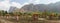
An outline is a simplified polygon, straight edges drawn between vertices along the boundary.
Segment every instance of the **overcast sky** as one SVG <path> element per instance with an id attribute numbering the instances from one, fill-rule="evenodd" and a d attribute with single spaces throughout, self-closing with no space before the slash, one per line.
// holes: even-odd
<path id="1" fill-rule="evenodd" d="M 44 4 L 55 3 L 59 1 L 60 1 L 60 0 L 0 0 L 0 10 L 8 10 L 10 6 L 16 6 L 17 8 L 21 8 L 22 6 L 23 5 L 31 3 L 38 4 Z"/>

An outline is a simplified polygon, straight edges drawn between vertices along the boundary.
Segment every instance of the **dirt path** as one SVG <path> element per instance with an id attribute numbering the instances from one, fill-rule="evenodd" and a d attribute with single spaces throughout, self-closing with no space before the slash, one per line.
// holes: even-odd
<path id="1" fill-rule="evenodd" d="M 1 23 L 14 23 L 7 20 L 0 18 Z"/>
<path id="2" fill-rule="evenodd" d="M 60 20 L 46 20 L 46 23 L 60 23 Z"/>

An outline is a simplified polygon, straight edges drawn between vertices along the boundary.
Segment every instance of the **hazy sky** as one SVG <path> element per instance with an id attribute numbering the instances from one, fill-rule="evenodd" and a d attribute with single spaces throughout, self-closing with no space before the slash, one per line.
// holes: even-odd
<path id="1" fill-rule="evenodd" d="M 54 3 L 60 1 L 60 0 L 0 0 L 0 9 L 3 10 L 8 10 L 10 6 L 16 6 L 18 8 L 22 7 L 22 5 L 29 4 L 29 3 L 40 4 L 45 4 Z"/>

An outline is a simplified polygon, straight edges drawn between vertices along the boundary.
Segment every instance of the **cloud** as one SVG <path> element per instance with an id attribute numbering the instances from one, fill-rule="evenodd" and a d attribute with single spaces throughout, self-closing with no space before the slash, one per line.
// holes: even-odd
<path id="1" fill-rule="evenodd" d="M 11 5 L 12 6 L 16 6 L 14 7 L 20 8 L 21 6 L 21 4 L 16 2 L 12 2 Z"/>
<path id="2" fill-rule="evenodd" d="M 29 0 L 29 3 L 40 4 L 46 4 L 55 3 L 59 1 L 60 1 L 60 0 Z"/>
<path id="3" fill-rule="evenodd" d="M 47 0 L 29 0 L 29 3 L 38 4 L 46 3 Z"/>
<path id="4" fill-rule="evenodd" d="M 31 3 L 26 2 L 20 6 L 23 7 L 25 5 L 29 5 Z"/>
<path id="5" fill-rule="evenodd" d="M 14 2 L 10 2 L 10 0 L 3 0 L 5 1 L 1 1 L 0 4 L 0 10 L 5 10 L 6 11 L 7 10 L 8 11 L 10 7 L 10 6 L 14 6 L 18 8 L 20 8 L 21 4 L 20 6 L 20 3 Z"/>
<path id="6" fill-rule="evenodd" d="M 47 0 L 51 3 L 56 3 L 56 2 L 60 1 L 60 0 Z"/>
<path id="7" fill-rule="evenodd" d="M 40 0 L 36 0 L 32 3 L 39 4 L 40 2 Z"/>
<path id="8" fill-rule="evenodd" d="M 8 8 L 10 5 L 9 1 L 7 0 L 3 0 L 5 1 L 1 1 L 0 4 L 0 9 L 3 10 L 8 10 Z"/>
<path id="9" fill-rule="evenodd" d="M 10 6 L 17 6 L 15 7 L 20 8 L 25 5 L 30 3 L 39 4 L 43 4 L 54 3 L 58 1 L 60 1 L 60 0 L 28 0 L 27 2 L 23 2 L 25 3 L 21 5 L 21 3 L 17 2 L 10 2 L 10 0 L 0 0 L 0 9 L 3 10 L 8 10 Z"/>

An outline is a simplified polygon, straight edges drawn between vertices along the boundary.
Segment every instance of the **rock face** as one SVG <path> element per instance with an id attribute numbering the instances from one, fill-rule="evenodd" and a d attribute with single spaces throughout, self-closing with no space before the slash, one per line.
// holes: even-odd
<path id="1" fill-rule="evenodd" d="M 16 7 L 11 6 L 9 10 L 9 12 L 13 12 L 16 8 Z"/>
<path id="2" fill-rule="evenodd" d="M 9 10 L 9 12 L 19 12 L 19 9 L 17 7 L 11 6 Z"/>
<path id="3" fill-rule="evenodd" d="M 44 4 L 33 4 L 25 5 L 19 10 L 23 9 L 25 11 L 44 11 L 45 10 L 55 12 L 60 12 L 59 9 L 60 11 L 60 2 L 55 2 L 57 3 L 46 4 L 48 5 Z"/>

